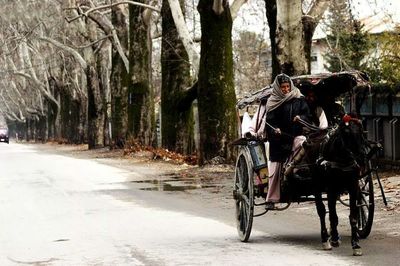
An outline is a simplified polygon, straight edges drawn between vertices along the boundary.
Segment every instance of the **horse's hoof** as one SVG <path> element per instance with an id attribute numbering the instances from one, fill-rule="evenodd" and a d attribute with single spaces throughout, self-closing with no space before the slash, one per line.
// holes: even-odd
<path id="1" fill-rule="evenodd" d="M 330 243 L 333 247 L 335 247 L 335 248 L 340 246 L 341 242 L 340 238 L 336 239 L 338 240 L 332 240 L 331 238 Z"/>
<path id="2" fill-rule="evenodd" d="M 323 250 L 332 250 L 332 247 L 329 241 L 324 242 L 322 244 Z"/>
<path id="3" fill-rule="evenodd" d="M 353 256 L 362 256 L 363 255 L 362 250 L 361 248 L 353 248 Z"/>

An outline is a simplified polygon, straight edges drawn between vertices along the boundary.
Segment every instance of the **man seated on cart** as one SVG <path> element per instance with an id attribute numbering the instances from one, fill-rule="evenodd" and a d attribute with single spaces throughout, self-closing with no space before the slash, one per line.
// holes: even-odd
<path id="1" fill-rule="evenodd" d="M 316 96 L 314 92 L 311 88 L 306 89 L 308 90 L 303 91 L 307 103 L 310 110 L 311 118 L 311 122 L 315 125 L 321 129 L 325 129 L 328 128 L 328 121 L 325 113 L 323 109 L 317 102 Z"/>
<path id="2" fill-rule="evenodd" d="M 266 209 L 274 209 L 274 204 L 280 201 L 280 182 L 283 164 L 287 161 L 289 157 L 302 147 L 301 146 L 305 139 L 303 135 L 301 124 L 295 122 L 300 118 L 306 121 L 311 121 L 311 114 L 305 98 L 297 87 L 295 87 L 290 77 L 284 74 L 281 74 L 276 77 L 272 87 L 272 92 L 265 105 L 260 105 L 253 120 L 253 124 L 250 128 L 250 133 L 261 137 L 265 131 L 269 142 L 269 187 L 266 199 Z"/>

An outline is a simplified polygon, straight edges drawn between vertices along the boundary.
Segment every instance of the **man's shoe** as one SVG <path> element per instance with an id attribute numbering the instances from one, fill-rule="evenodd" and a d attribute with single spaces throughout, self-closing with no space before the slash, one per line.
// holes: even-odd
<path id="1" fill-rule="evenodd" d="M 274 210 L 275 208 L 275 203 L 273 202 L 266 202 L 265 207 L 266 210 Z"/>

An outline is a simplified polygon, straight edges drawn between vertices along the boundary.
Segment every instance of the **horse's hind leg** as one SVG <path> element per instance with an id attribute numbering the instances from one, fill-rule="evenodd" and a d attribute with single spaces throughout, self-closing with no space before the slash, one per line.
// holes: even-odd
<path id="1" fill-rule="evenodd" d="M 357 221 L 358 215 L 357 200 L 359 191 L 358 186 L 358 182 L 356 179 L 351 186 L 349 194 L 350 194 L 350 214 L 349 218 L 351 227 L 351 242 L 354 256 L 361 256 L 362 254 L 362 250 L 360 245 L 359 244 L 359 238 L 357 228 Z"/>
<path id="2" fill-rule="evenodd" d="M 328 192 L 328 202 L 329 216 L 331 231 L 331 237 L 330 242 L 333 247 L 338 247 L 340 244 L 340 237 L 337 229 L 338 223 L 338 218 L 336 208 L 336 202 L 338 195 L 338 193 L 334 192 Z"/>
<path id="3" fill-rule="evenodd" d="M 329 242 L 329 235 L 327 231 L 325 219 L 326 213 L 325 205 L 323 204 L 322 197 L 321 193 L 315 195 L 315 202 L 318 215 L 319 215 L 321 228 L 321 234 L 322 246 L 324 250 L 331 250 L 332 248 L 330 243 Z"/>

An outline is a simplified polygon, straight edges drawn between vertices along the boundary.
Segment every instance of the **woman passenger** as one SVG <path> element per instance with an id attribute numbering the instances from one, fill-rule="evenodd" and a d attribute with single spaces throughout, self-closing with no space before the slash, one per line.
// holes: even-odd
<path id="1" fill-rule="evenodd" d="M 305 99 L 298 88 L 294 86 L 290 77 L 284 74 L 279 74 L 274 81 L 271 95 L 268 99 L 266 106 L 266 120 L 265 127 L 267 132 L 269 143 L 269 157 L 270 161 L 269 170 L 269 188 L 266 200 L 266 209 L 274 209 L 274 203 L 280 202 L 280 182 L 282 171 L 282 167 L 291 154 L 301 148 L 301 144 L 305 141 L 302 130 L 302 126 L 295 121 L 300 118 L 310 122 L 310 112 Z"/>

